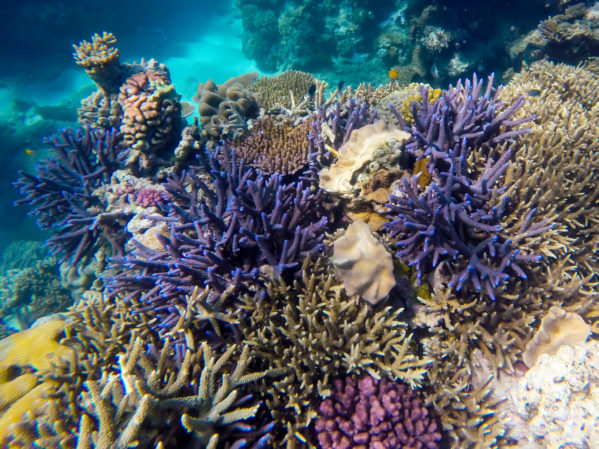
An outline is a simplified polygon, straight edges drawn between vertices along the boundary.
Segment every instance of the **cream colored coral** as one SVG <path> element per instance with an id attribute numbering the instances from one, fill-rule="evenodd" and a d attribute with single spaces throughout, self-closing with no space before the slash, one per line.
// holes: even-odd
<path id="1" fill-rule="evenodd" d="M 554 355 L 542 354 L 534 365 L 508 394 L 508 400 L 517 414 L 527 425 L 519 425 L 511 430 L 510 435 L 518 439 L 518 447 L 529 448 L 559 449 L 566 448 L 599 448 L 599 342 L 592 341 L 575 345 L 562 345 Z"/>
<path id="2" fill-rule="evenodd" d="M 392 258 L 383 245 L 372 235 L 369 225 L 362 221 L 356 221 L 349 226 L 342 237 L 336 240 L 333 245 L 334 250 L 333 257 L 333 263 L 341 275 L 344 287 L 348 295 L 360 295 L 371 304 L 376 304 L 386 296 L 396 283 L 393 272 L 393 265 Z"/>
<path id="3" fill-rule="evenodd" d="M 351 192 L 351 182 L 355 172 L 359 170 L 366 163 L 374 159 L 375 152 L 380 148 L 388 144 L 393 139 L 399 142 L 405 142 L 410 136 L 408 133 L 396 128 L 388 128 L 384 121 L 380 120 L 374 123 L 352 131 L 349 140 L 340 147 L 338 160 L 329 167 L 322 169 L 319 175 L 320 179 L 320 187 L 327 191 L 342 194 L 347 194 Z"/>
<path id="4" fill-rule="evenodd" d="M 525 364 L 531 368 L 543 353 L 551 355 L 557 352 L 558 348 L 563 345 L 574 345 L 585 342 L 588 337 L 591 333 L 591 326 L 587 324 L 581 316 L 577 314 L 568 312 L 560 307 L 553 306 L 549 310 L 546 316 L 542 319 L 541 326 L 531 341 L 528 342 L 523 357 Z"/>

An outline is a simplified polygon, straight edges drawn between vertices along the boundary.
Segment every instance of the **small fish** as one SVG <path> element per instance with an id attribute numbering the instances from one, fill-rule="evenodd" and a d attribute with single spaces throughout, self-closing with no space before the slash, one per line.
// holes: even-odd
<path id="1" fill-rule="evenodd" d="M 433 64 L 431 67 L 430 72 L 432 76 L 435 80 L 438 80 L 440 76 L 439 70 L 436 64 Z"/>
<path id="2" fill-rule="evenodd" d="M 314 95 L 316 91 L 316 84 L 312 83 L 314 84 L 311 84 L 308 90 L 308 94 L 310 97 L 314 96 Z"/>
<path id="3" fill-rule="evenodd" d="M 34 156 L 35 154 L 36 153 L 32 150 L 28 148 L 27 148 L 23 151 L 29 156 Z"/>
<path id="4" fill-rule="evenodd" d="M 541 93 L 542 92 L 538 89 L 530 89 L 526 91 L 527 95 L 528 95 L 532 97 L 536 97 L 540 95 Z"/>
<path id="5" fill-rule="evenodd" d="M 391 68 L 388 73 L 389 78 L 393 79 L 397 79 L 399 77 L 399 73 L 396 69 L 392 68 Z"/>
<path id="6" fill-rule="evenodd" d="M 344 80 L 340 80 L 342 81 L 339 81 L 337 88 L 338 91 L 341 91 L 343 88 L 345 83 Z"/>

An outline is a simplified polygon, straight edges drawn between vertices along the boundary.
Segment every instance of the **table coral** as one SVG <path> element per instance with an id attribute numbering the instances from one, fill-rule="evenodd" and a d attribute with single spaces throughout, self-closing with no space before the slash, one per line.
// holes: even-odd
<path id="1" fill-rule="evenodd" d="M 314 428 L 317 434 L 320 448 L 325 449 L 363 448 L 370 449 L 436 449 L 440 447 L 441 434 L 438 424 L 416 392 L 404 384 L 392 382 L 385 378 L 375 379 L 369 376 L 358 378 L 348 377 L 334 380 L 334 387 L 331 397 L 324 399 L 319 406 L 319 416 L 315 423 Z"/>
<path id="2" fill-rule="evenodd" d="M 263 76 L 259 77 L 250 88 L 250 92 L 254 92 L 260 106 L 267 111 L 273 112 L 278 108 L 290 110 L 304 99 L 305 96 L 309 94 L 310 89 L 314 89 L 316 80 L 312 74 L 293 70 L 288 70 L 276 76 Z"/>

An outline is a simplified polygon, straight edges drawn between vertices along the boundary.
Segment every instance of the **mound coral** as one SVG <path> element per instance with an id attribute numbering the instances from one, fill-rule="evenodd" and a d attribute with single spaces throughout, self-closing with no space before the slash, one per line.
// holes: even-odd
<path id="1" fill-rule="evenodd" d="M 375 379 L 370 376 L 365 376 L 358 379 L 350 377 L 335 380 L 332 396 L 323 400 L 319 406 L 319 416 L 314 426 L 321 449 L 357 448 L 380 449 L 436 449 L 440 447 L 441 434 L 437 423 L 414 390 L 401 383 L 392 383 L 387 378 Z"/>
<path id="2" fill-rule="evenodd" d="M 169 217 L 156 217 L 157 221 L 171 224 L 169 238 L 158 235 L 164 249 L 153 250 L 136 243 L 136 249 L 119 262 L 126 270 L 111 281 L 111 288 L 114 292 L 142 294 L 143 300 L 162 317 L 161 327 L 167 328 L 177 321 L 175 306 L 186 294 L 190 295 L 196 286 L 209 286 L 216 293 L 234 290 L 246 290 L 249 285 L 260 285 L 259 272 L 266 267 L 276 275 L 288 277 L 299 272 L 301 262 L 305 256 L 317 254 L 321 251 L 327 220 L 322 214 L 318 202 L 319 194 L 311 191 L 309 185 L 303 182 L 287 182 L 279 175 L 266 175 L 249 167 L 239 160 L 235 152 L 224 145 L 208 156 L 208 166 L 192 168 L 181 176 L 171 178 L 165 187 L 171 199 L 164 205 Z"/>
<path id="3" fill-rule="evenodd" d="M 124 165 L 132 168 L 136 171 L 150 171 L 162 162 L 169 156 L 169 150 L 173 150 L 179 140 L 183 126 L 183 121 L 181 115 L 180 95 L 176 92 L 167 74 L 159 71 L 149 70 L 131 75 L 120 88 L 119 101 L 123 111 L 123 116 L 120 132 L 123 137 L 123 144 L 128 147 L 127 158 Z"/>
<path id="4" fill-rule="evenodd" d="M 192 98 L 198 105 L 198 111 L 200 115 L 200 123 L 209 135 L 216 138 L 230 136 L 238 136 L 244 133 L 247 127 L 246 119 L 257 117 L 259 108 L 256 100 L 249 89 L 258 75 L 255 71 L 232 78 L 220 85 L 216 85 L 212 80 L 199 84 L 196 95 Z"/>
<path id="5" fill-rule="evenodd" d="M 54 235 L 48 239 L 47 244 L 53 253 L 62 253 L 62 259 L 76 263 L 90 256 L 102 246 L 109 246 L 114 254 L 122 253 L 126 235 L 124 228 L 125 216 L 105 212 L 103 200 L 94 194 L 95 189 L 105 183 L 109 183 L 111 174 L 120 166 L 122 157 L 118 147 L 120 136 L 113 131 L 87 129 L 74 131 L 69 129 L 47 140 L 55 157 L 44 161 L 38 166 L 35 175 L 20 171 L 20 178 L 14 183 L 23 197 L 17 204 L 29 203 L 32 208 L 30 215 L 36 218 L 39 227 L 53 231 Z"/>

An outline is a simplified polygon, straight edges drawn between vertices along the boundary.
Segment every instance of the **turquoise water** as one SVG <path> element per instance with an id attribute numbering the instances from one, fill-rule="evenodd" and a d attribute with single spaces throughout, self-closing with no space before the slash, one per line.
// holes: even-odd
<path id="1" fill-rule="evenodd" d="M 599 362 L 596 355 L 599 194 L 599 2 L 359 0 L 144 1 L 20 2 L 9 0 L 1 17 L 0 130 L 0 444 L 0 448 L 199 448 L 220 449 L 591 448 L 599 447 Z"/>

